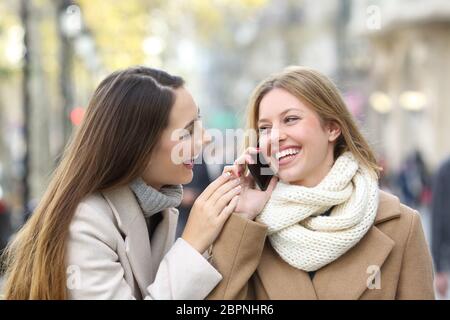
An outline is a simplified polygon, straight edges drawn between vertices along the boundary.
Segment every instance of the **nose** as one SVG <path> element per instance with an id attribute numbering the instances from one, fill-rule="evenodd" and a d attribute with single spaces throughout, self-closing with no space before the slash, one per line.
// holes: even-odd
<path id="1" fill-rule="evenodd" d="M 273 128 L 271 131 L 268 143 L 268 153 L 271 154 L 278 151 L 279 149 L 280 142 L 286 140 L 287 136 L 285 132 L 282 129 L 278 128 Z"/>
<path id="2" fill-rule="evenodd" d="M 212 137 L 203 127 L 202 129 L 202 146 L 204 146 L 212 142 Z"/>

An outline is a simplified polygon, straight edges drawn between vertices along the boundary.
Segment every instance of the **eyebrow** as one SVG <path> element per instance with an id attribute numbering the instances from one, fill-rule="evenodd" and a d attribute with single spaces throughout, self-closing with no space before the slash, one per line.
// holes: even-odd
<path id="1" fill-rule="evenodd" d="M 186 129 L 192 126 L 196 120 L 197 121 L 200 117 L 201 119 L 200 112 L 200 108 L 198 108 L 198 110 L 197 117 L 190 121 L 184 128 L 185 129 Z"/>
<path id="2" fill-rule="evenodd" d="M 280 116 L 282 116 L 290 111 L 294 110 L 295 111 L 302 111 L 297 108 L 290 108 L 288 109 L 287 109 L 281 113 L 280 112 Z M 261 122 L 267 121 L 268 122 L 270 121 L 267 119 L 259 119 L 258 121 L 258 125 Z"/>

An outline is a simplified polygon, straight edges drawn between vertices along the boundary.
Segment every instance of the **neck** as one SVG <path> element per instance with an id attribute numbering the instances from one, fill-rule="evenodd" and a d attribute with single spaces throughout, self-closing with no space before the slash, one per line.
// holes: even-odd
<path id="1" fill-rule="evenodd" d="M 332 152 L 328 152 L 322 163 L 305 177 L 302 179 L 297 180 L 293 182 L 289 184 L 302 186 L 310 188 L 317 186 L 327 175 L 331 169 L 334 163 L 334 159 L 333 150 L 330 151 Z"/>
<path id="2" fill-rule="evenodd" d="M 150 181 L 147 179 L 143 178 L 144 182 L 149 186 L 150 186 L 155 189 L 159 191 L 160 191 L 163 186 L 163 184 L 157 183 L 153 182 L 155 181 Z"/>
<path id="3" fill-rule="evenodd" d="M 156 213 L 168 208 L 177 207 L 181 203 L 182 197 L 182 185 L 168 185 L 163 187 L 159 190 L 155 189 L 152 185 L 148 185 L 142 178 L 138 178 L 130 183 L 130 187 L 133 192 L 136 196 L 140 206 L 145 216 L 148 217 Z"/>

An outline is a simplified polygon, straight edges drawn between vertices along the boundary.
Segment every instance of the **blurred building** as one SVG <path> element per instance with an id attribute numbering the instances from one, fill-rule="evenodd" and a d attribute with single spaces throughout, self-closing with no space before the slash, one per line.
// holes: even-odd
<path id="1" fill-rule="evenodd" d="M 201 68 L 196 69 L 203 98 L 207 97 L 207 105 L 226 107 L 241 120 L 251 92 L 258 82 L 272 73 L 292 64 L 303 65 L 315 68 L 331 77 L 342 92 L 350 109 L 379 155 L 393 172 L 398 172 L 407 157 L 415 151 L 422 152 L 426 164 L 433 170 L 450 152 L 450 144 L 445 140 L 450 134 L 450 109 L 446 79 L 449 72 L 450 50 L 450 2 L 444 0 L 422 1 L 372 1 L 341 0 L 327 1 L 267 1 L 265 5 L 244 19 L 238 15 L 230 15 L 226 22 L 209 42 L 195 41 L 195 49 L 199 54 Z M 194 30 L 191 39 L 196 39 Z"/>
<path id="2" fill-rule="evenodd" d="M 379 151 L 384 154 L 393 169 L 398 169 L 406 157 L 416 150 L 421 152 L 427 164 L 433 169 L 450 153 L 450 144 L 448 140 L 450 133 L 450 92 L 448 82 L 450 71 L 450 2 L 445 0 L 415 1 L 399 0 L 395 1 L 352 1 L 352 20 L 349 26 L 353 37 L 369 43 L 367 54 L 371 60 L 367 81 L 368 97 L 367 121 L 368 129 Z"/>

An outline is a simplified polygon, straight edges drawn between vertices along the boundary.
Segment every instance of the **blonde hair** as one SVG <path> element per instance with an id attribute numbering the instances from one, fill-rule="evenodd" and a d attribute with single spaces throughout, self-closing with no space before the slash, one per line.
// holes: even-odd
<path id="1" fill-rule="evenodd" d="M 369 169 L 375 176 L 379 177 L 381 169 L 378 165 L 375 156 L 368 143 L 359 130 L 353 117 L 348 110 L 344 101 L 337 88 L 329 78 L 317 71 L 310 68 L 299 66 L 292 66 L 285 69 L 280 73 L 269 76 L 258 85 L 253 92 L 247 110 L 247 129 L 258 131 L 257 125 L 258 121 L 260 103 L 264 96 L 274 88 L 279 88 L 285 90 L 309 106 L 313 110 L 317 113 L 322 123 L 326 123 L 333 122 L 337 123 L 341 130 L 341 134 L 336 143 L 334 149 L 334 160 L 345 152 L 350 151 L 360 163 Z M 248 138 L 245 142 L 245 147 L 251 146 L 251 142 Z"/>

